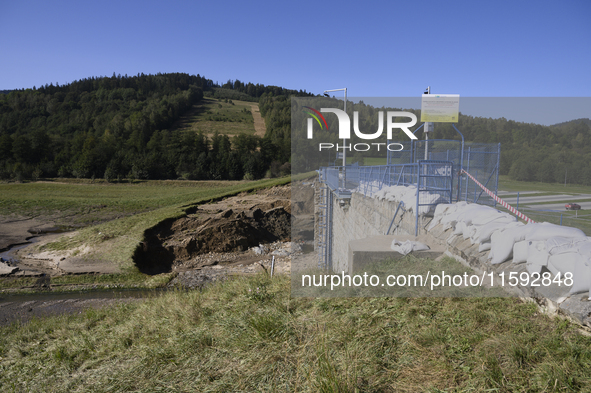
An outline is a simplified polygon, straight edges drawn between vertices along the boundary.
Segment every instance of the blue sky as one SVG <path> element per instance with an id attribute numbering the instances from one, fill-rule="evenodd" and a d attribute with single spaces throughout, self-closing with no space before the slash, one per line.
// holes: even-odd
<path id="1" fill-rule="evenodd" d="M 350 96 L 418 96 L 431 84 L 433 93 L 455 93 L 464 96 L 495 97 L 543 96 L 562 97 L 591 97 L 591 0 L 535 1 L 325 1 L 272 2 L 217 1 L 164 2 L 144 1 L 26 1 L 2 2 L 0 6 L 0 35 L 2 39 L 0 65 L 0 89 L 26 88 L 52 82 L 61 84 L 91 76 L 167 72 L 198 74 L 221 83 L 231 79 L 321 93 L 326 89 L 348 87 Z"/>

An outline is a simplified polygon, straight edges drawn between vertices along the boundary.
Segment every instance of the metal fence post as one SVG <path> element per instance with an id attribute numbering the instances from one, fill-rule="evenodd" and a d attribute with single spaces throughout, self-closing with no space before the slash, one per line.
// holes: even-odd
<path id="1" fill-rule="evenodd" d="M 469 147 L 468 150 L 468 159 L 467 168 L 466 172 L 470 173 L 470 165 L 471 151 L 471 147 Z M 468 179 L 466 179 L 465 196 L 464 200 L 467 201 L 468 199 L 468 183 L 469 183 Z"/>

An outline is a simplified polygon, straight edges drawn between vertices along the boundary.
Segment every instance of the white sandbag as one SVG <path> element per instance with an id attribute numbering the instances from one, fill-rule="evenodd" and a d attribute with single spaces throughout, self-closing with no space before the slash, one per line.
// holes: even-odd
<path id="1" fill-rule="evenodd" d="M 579 242 L 581 243 L 576 244 L 577 250 L 578 253 L 587 257 L 591 258 L 591 240 L 589 237 L 583 242 Z"/>
<path id="2" fill-rule="evenodd" d="M 552 237 L 580 238 L 584 238 L 587 236 L 580 229 L 569 227 L 557 225 L 549 223 L 538 223 L 534 224 L 527 225 L 532 227 L 526 237 L 526 240 L 535 241 L 542 240 L 546 240 Z"/>
<path id="3" fill-rule="evenodd" d="M 427 230 L 431 230 L 440 223 L 442 218 L 446 213 L 448 211 L 455 205 L 451 204 L 447 204 L 441 203 L 435 206 L 434 216 L 432 220 L 427 228 Z"/>
<path id="4" fill-rule="evenodd" d="M 471 226 L 466 226 L 463 231 L 463 238 L 466 239 L 471 238 L 472 236 L 476 231 L 477 227 L 473 225 L 469 225 Z M 472 243 L 473 245 L 473 242 Z"/>
<path id="5" fill-rule="evenodd" d="M 558 273 L 562 274 L 560 279 L 564 280 L 567 273 L 570 273 L 573 283 L 569 291 L 570 294 L 576 294 L 589 291 L 591 284 L 591 270 L 588 258 L 576 252 L 569 252 L 567 253 L 555 254 L 550 257 L 548 263 L 548 268 L 552 274 L 553 281 Z"/>
<path id="6" fill-rule="evenodd" d="M 514 242 L 512 236 L 507 236 L 506 230 L 501 230 L 493 233 L 491 237 L 491 252 L 489 255 L 492 264 L 498 264 L 503 262 L 510 257 L 512 250 Z"/>
<path id="7" fill-rule="evenodd" d="M 481 226 L 477 226 L 475 231 L 471 238 L 472 244 L 476 243 L 489 242 L 491 236 L 494 231 L 504 227 L 507 225 L 502 223 L 496 223 L 492 222 Z"/>
<path id="8" fill-rule="evenodd" d="M 519 241 L 514 244 L 513 249 L 513 262 L 514 264 L 523 263 L 527 261 L 528 256 L 528 252 L 529 242 L 525 241 Z"/>
<path id="9" fill-rule="evenodd" d="M 589 265 L 589 261 L 583 256 L 579 254 L 574 254 L 578 256 L 575 260 L 575 265 L 573 275 L 573 284 L 569 292 L 571 294 L 575 294 L 587 292 L 591 291 L 591 268 Z"/>
<path id="10" fill-rule="evenodd" d="M 465 227 L 465 223 L 462 221 L 460 221 L 456 223 L 455 228 L 453 232 L 454 235 L 458 235 L 463 234 L 463 231 Z"/>
<path id="11" fill-rule="evenodd" d="M 529 274 L 531 275 L 535 273 L 541 274 L 542 272 L 542 266 L 539 265 L 535 263 L 527 262 L 526 263 L 526 267 Z"/>
<path id="12" fill-rule="evenodd" d="M 490 214 L 490 207 L 476 204 L 471 204 L 473 205 L 469 205 L 464 209 L 457 215 L 457 221 L 464 221 L 467 225 L 471 225 L 474 218 L 478 216 L 483 214 L 485 215 Z"/>
<path id="13" fill-rule="evenodd" d="M 469 212 L 478 208 L 480 206 L 476 204 L 466 204 L 458 207 L 455 212 L 445 215 L 440 222 L 445 223 L 451 222 L 452 223 L 459 221 L 464 221 L 464 219 Z"/>
<path id="14" fill-rule="evenodd" d="M 394 239 L 391 245 L 391 249 L 403 255 L 406 255 L 413 251 L 420 251 L 429 250 L 430 248 L 425 244 L 417 241 L 413 241 L 407 240 L 405 242 L 401 242 L 395 239 Z"/>
<path id="15" fill-rule="evenodd" d="M 416 241 L 414 242 L 413 243 L 413 251 L 425 251 L 430 250 L 430 247 L 427 245 L 423 243 Z"/>
<path id="16" fill-rule="evenodd" d="M 449 204 L 441 203 L 436 206 L 434 214 L 434 217 L 438 217 L 439 219 L 448 212 L 456 205 L 452 204 Z"/>
<path id="17" fill-rule="evenodd" d="M 569 272 L 574 275 L 574 271 L 576 270 L 576 261 L 578 254 L 572 253 L 565 253 L 553 255 L 550 255 L 547 266 L 548 270 L 552 273 L 552 279 L 559 273 L 561 273 L 562 277 L 565 273 Z M 573 256 L 572 254 L 577 254 Z"/>
<path id="18" fill-rule="evenodd" d="M 491 243 L 487 242 L 488 243 L 480 243 L 478 251 L 481 252 L 486 251 L 491 249 Z"/>
<path id="19" fill-rule="evenodd" d="M 505 261 L 511 257 L 513 250 L 513 246 L 515 242 L 524 240 L 529 230 L 529 225 L 522 226 L 518 226 L 510 227 L 501 231 L 495 231 L 491 237 L 492 250 L 494 250 L 494 257 L 490 263 L 493 264 L 499 264 Z"/>
<path id="20" fill-rule="evenodd" d="M 446 231 L 450 229 L 454 228 L 455 223 L 455 221 L 453 226 L 451 222 L 446 222 L 448 223 L 444 223 L 443 226 L 444 231 Z"/>
<path id="21" fill-rule="evenodd" d="M 549 255 L 546 249 L 545 241 L 525 241 L 528 245 L 527 256 L 527 264 L 534 264 L 540 267 L 547 265 L 549 257 Z"/>
<path id="22" fill-rule="evenodd" d="M 475 215 L 472 221 L 472 225 L 484 225 L 490 222 L 506 216 L 506 214 L 501 212 L 496 209 L 487 206 L 487 209 L 482 211 Z M 511 216 L 508 217 L 511 218 Z"/>
<path id="23" fill-rule="evenodd" d="M 546 242 L 546 246 L 547 250 L 550 255 L 560 254 L 562 253 L 574 251 L 573 249 L 574 245 L 571 238 L 562 237 L 558 236 L 547 238 Z"/>
<path id="24" fill-rule="evenodd" d="M 504 223 L 498 223 L 494 221 L 481 227 L 478 231 L 478 235 L 475 235 L 475 240 L 480 243 L 490 241 L 493 233 L 497 232 L 496 231 L 508 229 L 514 227 L 525 226 L 522 222 Z"/>

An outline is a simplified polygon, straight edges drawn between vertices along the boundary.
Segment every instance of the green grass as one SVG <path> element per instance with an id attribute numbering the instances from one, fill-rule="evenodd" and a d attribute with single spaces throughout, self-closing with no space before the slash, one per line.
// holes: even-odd
<path id="1" fill-rule="evenodd" d="M 564 183 L 554 183 L 528 182 L 518 181 L 510 179 L 508 175 L 499 175 L 499 190 L 515 192 L 516 193 L 522 191 L 541 191 L 556 194 L 561 194 L 582 193 L 591 194 L 591 186 L 587 186 L 572 184 L 567 184 L 565 187 Z"/>
<path id="2" fill-rule="evenodd" d="M 444 273 L 451 280 L 453 276 L 475 275 L 474 271 L 449 256 L 432 260 L 418 257 L 409 254 L 399 259 L 387 259 L 380 261 L 373 261 L 354 272 L 351 276 L 358 275 L 360 282 L 365 273 L 366 280 L 376 275 L 379 279 L 373 287 L 369 280 L 367 285 L 355 285 L 354 281 L 340 285 L 341 280 L 335 280 L 332 288 L 330 278 L 326 286 L 322 285 L 315 286 L 314 283 L 321 282 L 313 278 L 314 274 L 318 280 L 323 274 L 322 270 L 312 270 L 305 272 L 293 272 L 291 277 L 292 281 L 291 296 L 306 297 L 486 297 L 506 297 L 510 295 L 498 286 L 494 288 L 477 286 L 459 287 L 452 285 L 448 282 L 440 286 L 441 282 L 426 278 L 432 275 L 442 276 Z M 395 285 L 386 285 L 387 279 L 389 275 L 404 276 L 408 283 L 401 286 Z M 434 287 L 430 288 L 433 282 Z"/>
<path id="3" fill-rule="evenodd" d="M 124 391 L 281 392 L 569 392 L 589 391 L 591 387 L 591 338 L 584 336 L 568 321 L 540 314 L 536 306 L 513 298 L 345 298 L 329 299 L 289 298 L 289 277 L 277 276 L 271 281 L 265 275 L 231 279 L 199 291 L 167 293 L 143 302 L 83 312 L 79 315 L 55 317 L 0 328 L 0 386 L 3 392 L 120 392 Z"/>
<path id="4" fill-rule="evenodd" d="M 85 225 L 158 209 L 164 207 L 219 196 L 220 193 L 233 192 L 270 181 L 264 180 L 257 183 L 241 181 L 146 181 L 130 183 L 114 183 L 82 181 L 64 183 L 64 178 L 48 182 L 16 183 L 0 183 L 0 215 L 16 214 L 56 221 L 58 225 L 70 226 Z"/>
<path id="5" fill-rule="evenodd" d="M 210 135 L 216 132 L 220 134 L 236 135 L 242 133 L 253 135 L 255 134 L 254 121 L 251 110 L 251 106 L 259 104 L 243 101 L 237 101 L 227 102 L 213 98 L 205 98 L 192 109 L 189 114 L 183 117 L 177 126 L 180 130 L 202 131 L 205 135 Z"/>

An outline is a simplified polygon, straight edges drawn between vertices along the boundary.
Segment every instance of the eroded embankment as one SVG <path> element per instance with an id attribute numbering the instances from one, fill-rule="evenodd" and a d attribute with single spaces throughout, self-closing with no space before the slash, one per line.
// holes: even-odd
<path id="1" fill-rule="evenodd" d="M 270 190 L 262 190 L 254 194 L 241 195 L 213 204 L 200 206 L 184 217 L 167 220 L 146 231 L 143 242 L 138 246 L 134 255 L 134 262 L 141 271 L 148 274 L 156 274 L 169 271 L 191 260 L 191 268 L 196 269 L 224 262 L 216 259 L 200 257 L 210 253 L 222 253 L 243 252 L 262 243 L 290 240 L 291 214 L 291 204 L 289 198 L 289 187 L 278 187 Z"/>

